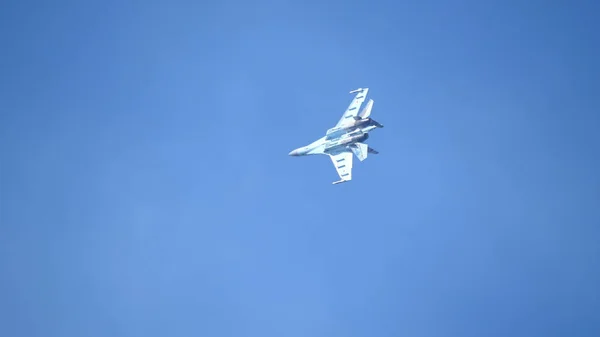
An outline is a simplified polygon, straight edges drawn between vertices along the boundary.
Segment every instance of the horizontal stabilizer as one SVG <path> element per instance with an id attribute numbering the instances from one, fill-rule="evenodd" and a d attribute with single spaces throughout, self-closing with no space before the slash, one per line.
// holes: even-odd
<path id="1" fill-rule="evenodd" d="M 371 112 L 374 102 L 372 99 L 369 99 L 369 100 L 358 116 L 361 118 L 367 118 L 370 116 Z"/>
<path id="2" fill-rule="evenodd" d="M 374 149 L 370 147 L 368 147 L 368 153 L 377 154 L 379 154 L 379 152 Z"/>

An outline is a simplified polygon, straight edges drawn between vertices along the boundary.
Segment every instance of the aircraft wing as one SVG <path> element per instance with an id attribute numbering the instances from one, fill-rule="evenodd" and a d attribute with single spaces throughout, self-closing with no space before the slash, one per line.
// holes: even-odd
<path id="1" fill-rule="evenodd" d="M 336 184 L 352 180 L 353 153 L 350 151 L 342 151 L 344 152 L 339 152 L 335 154 L 331 154 L 330 157 L 332 161 L 341 180 L 335 182 L 332 184 Z"/>
<path id="2" fill-rule="evenodd" d="M 341 118 L 335 126 L 338 127 L 354 119 L 359 113 L 359 109 L 364 101 L 367 95 L 369 88 L 360 88 L 349 92 L 352 93 L 356 93 L 356 95 L 346 110 Z"/>

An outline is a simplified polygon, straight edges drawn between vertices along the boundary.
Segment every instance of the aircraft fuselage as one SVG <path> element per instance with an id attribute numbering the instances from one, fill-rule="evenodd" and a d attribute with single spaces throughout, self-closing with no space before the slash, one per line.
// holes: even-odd
<path id="1" fill-rule="evenodd" d="M 374 121 L 370 118 L 361 119 L 355 120 L 350 124 L 343 125 L 338 127 L 330 128 L 332 129 L 327 130 L 326 135 L 326 139 L 334 139 L 342 136 L 347 133 L 349 133 L 356 129 L 367 126 L 372 125 Z"/>
<path id="2" fill-rule="evenodd" d="M 341 137 L 334 139 L 326 141 L 324 145 L 324 153 L 334 152 L 340 148 L 345 148 L 353 143 L 362 142 L 369 138 L 369 134 L 365 132 L 359 130 L 356 132 L 343 134 Z"/>

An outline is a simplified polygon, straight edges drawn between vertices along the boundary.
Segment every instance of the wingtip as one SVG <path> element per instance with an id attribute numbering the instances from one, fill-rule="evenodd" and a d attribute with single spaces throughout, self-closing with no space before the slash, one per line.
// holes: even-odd
<path id="1" fill-rule="evenodd" d="M 365 90 L 365 88 L 359 88 L 357 89 L 351 90 L 349 93 L 351 94 L 361 92 Z"/>

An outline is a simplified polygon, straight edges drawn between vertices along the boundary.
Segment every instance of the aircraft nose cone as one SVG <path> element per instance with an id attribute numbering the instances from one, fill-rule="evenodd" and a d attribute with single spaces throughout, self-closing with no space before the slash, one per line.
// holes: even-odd
<path id="1" fill-rule="evenodd" d="M 298 150 L 292 150 L 289 154 L 289 156 L 297 156 L 298 154 Z"/>

